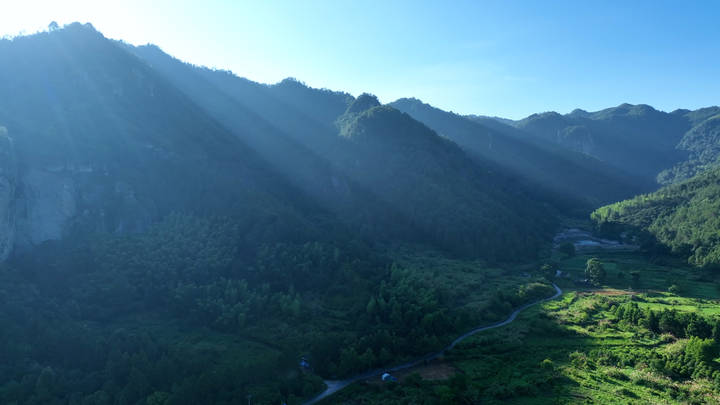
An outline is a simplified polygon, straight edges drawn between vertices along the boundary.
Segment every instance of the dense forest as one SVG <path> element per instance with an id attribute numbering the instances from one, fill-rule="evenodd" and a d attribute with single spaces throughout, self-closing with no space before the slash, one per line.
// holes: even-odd
<path id="1" fill-rule="evenodd" d="M 499 291 L 477 311 L 454 309 L 450 302 L 460 297 L 451 287 L 425 281 L 413 265 L 399 265 L 361 241 L 347 241 L 265 244 L 248 254 L 246 245 L 237 243 L 248 235 L 243 225 L 227 218 L 206 219 L 174 214 L 142 234 L 122 236 L 101 235 L 44 244 L 30 255 L 16 257 L 2 267 L 3 341 L 0 395 L 4 403 L 70 403 L 75 404 L 116 403 L 189 404 L 201 402 L 231 403 L 252 393 L 261 402 L 294 401 L 318 391 L 323 383 L 313 374 L 301 373 L 296 364 L 301 355 L 310 360 L 315 374 L 338 378 L 437 349 L 456 334 L 476 324 L 499 319 L 512 307 L 547 294 L 546 286 L 530 286 L 513 292 Z"/>
<path id="2" fill-rule="evenodd" d="M 276 84 L 259 84 L 230 72 L 184 63 L 153 45 L 135 46 L 106 38 L 91 25 L 76 23 L 31 35 L 0 39 L 0 267 L 0 401 L 9 404 L 134 405 L 300 403 L 323 391 L 326 382 L 396 365 L 439 350 L 470 329 L 505 320 L 515 309 L 553 295 L 558 282 L 573 289 L 562 261 L 576 260 L 575 244 L 553 245 L 553 234 L 579 223 L 585 225 L 591 211 L 599 234 L 641 243 L 644 254 L 685 256 L 700 275 L 720 264 L 717 212 L 720 189 L 718 107 L 666 113 L 644 105 L 624 105 L 596 112 L 542 113 L 518 121 L 454 114 L 406 97 L 385 105 L 373 95 L 312 88 L 291 77 Z M 657 353 L 611 359 L 624 364 L 646 363 L 670 378 L 718 380 L 716 318 L 639 308 L 633 303 L 607 302 L 597 309 L 623 328 L 686 339 L 676 357 Z M 441 403 L 508 398 L 540 389 L 505 385 L 481 395 L 462 376 L 431 396 Z M 602 290 L 612 278 L 596 258 L 603 275 L 576 279 L 580 286 Z M 538 324 L 551 318 L 540 318 L 530 325 L 542 336 L 566 333 Z M 553 369 L 546 364 L 541 372 L 529 374 L 540 388 Z M 410 397 L 428 387 L 413 376 Z M 637 289 L 641 270 L 629 269 Z M 500 349 L 502 338 L 487 347 Z M 659 182 L 671 184 L 655 192 Z"/>
<path id="3" fill-rule="evenodd" d="M 713 169 L 689 180 L 665 187 L 654 193 L 641 195 L 631 199 L 600 208 L 593 212 L 592 218 L 601 231 L 617 234 L 623 231 L 627 231 L 651 245 L 658 244 L 668 247 L 675 253 L 687 257 L 689 262 L 698 266 L 720 266 L 720 225 L 717 214 L 720 209 L 720 170 Z"/>

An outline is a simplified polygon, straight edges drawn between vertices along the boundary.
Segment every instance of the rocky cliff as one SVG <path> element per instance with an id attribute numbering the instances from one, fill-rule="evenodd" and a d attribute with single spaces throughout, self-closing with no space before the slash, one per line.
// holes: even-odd
<path id="1" fill-rule="evenodd" d="M 11 252 L 14 244 L 15 234 L 15 193 L 16 175 L 14 150 L 12 140 L 7 134 L 5 128 L 0 127 L 0 261 L 4 261 Z"/>

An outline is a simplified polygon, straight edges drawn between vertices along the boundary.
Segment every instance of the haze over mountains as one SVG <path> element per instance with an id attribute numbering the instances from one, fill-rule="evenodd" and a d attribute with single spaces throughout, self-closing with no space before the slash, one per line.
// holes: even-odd
<path id="1" fill-rule="evenodd" d="M 622 171 L 589 155 L 536 138 L 531 134 L 515 127 L 513 122 L 467 117 L 445 112 L 415 99 L 401 99 L 389 104 L 409 114 L 455 142 L 478 160 L 494 162 L 503 170 L 509 171 L 533 184 L 552 190 L 566 197 L 590 204 L 614 201 L 635 193 L 639 190 L 652 187 L 650 182 Z M 585 187 L 591 183 L 595 186 L 591 188 Z"/>
<path id="2" fill-rule="evenodd" d="M 105 39 L 91 28 L 77 24 L 65 29 L 4 42 L 3 91 L 6 96 L 0 117 L 10 136 L 20 172 L 8 181 L 16 186 L 12 208 L 17 212 L 15 243 L 21 247 L 61 237 L 71 222 L 109 231 L 136 230 L 174 210 L 222 205 L 221 200 L 240 203 L 279 198 L 284 210 L 298 204 L 314 204 L 337 215 L 344 222 L 379 230 L 390 216 L 400 221 L 410 234 L 422 229 L 423 239 L 443 243 L 442 223 L 464 222 L 464 207 L 488 221 L 518 202 L 508 214 L 511 223 L 530 224 L 538 212 L 523 216 L 524 207 L 539 207 L 539 199 L 562 207 L 566 198 L 591 207 L 651 190 L 658 174 L 663 183 L 683 179 L 714 163 L 718 154 L 704 144 L 713 144 L 719 108 L 664 113 L 647 106 L 624 105 L 593 113 L 577 110 L 570 114 L 542 113 L 516 122 L 457 116 L 413 99 L 401 99 L 381 108 L 375 102 L 363 105 L 346 93 L 308 88 L 290 78 L 276 85 L 261 85 L 225 72 L 184 64 L 152 46 L 133 47 Z M 152 178 L 162 170 L 178 174 L 183 185 Z M 461 250 L 477 252 L 478 237 L 468 233 L 473 242 Z M 298 193 L 285 194 L 294 187 L 302 191 L 308 201 L 297 204 Z M 436 133 L 393 110 L 404 111 Z M 96 176 L 113 177 L 114 182 L 97 182 Z M 250 182 L 253 186 L 243 187 L 225 181 Z M 160 191 L 158 182 L 175 189 Z M 232 193 L 259 193 L 240 198 Z M 502 232 L 506 226 L 495 226 L 493 233 Z M 433 208 L 422 206 L 432 199 Z M 437 205 L 447 198 L 447 206 Z"/>
<path id="3" fill-rule="evenodd" d="M 720 150 L 720 107 L 663 112 L 646 105 L 622 105 L 595 112 L 539 113 L 518 121 L 454 114 L 409 97 L 383 105 L 375 96 L 311 88 L 292 78 L 273 85 L 255 83 L 229 72 L 185 64 L 152 45 L 138 47 L 107 39 L 90 25 L 76 23 L 61 29 L 0 41 L 0 256 L 9 290 L 0 292 L 8 310 L 0 319 L 8 345 L 0 351 L 9 365 L 0 365 L 0 399 L 43 404 L 49 398 L 104 403 L 139 403 L 154 395 L 171 403 L 229 402 L 251 391 L 264 398 L 306 397 L 318 390 L 319 379 L 294 371 L 296 353 L 308 353 L 319 365 L 315 371 L 333 379 L 437 348 L 450 334 L 499 315 L 537 293 L 537 288 L 502 294 L 472 310 L 451 313 L 446 309 L 459 298 L 417 277 L 423 272 L 398 268 L 396 258 L 422 254 L 493 265 L 533 262 L 549 249 L 563 218 L 585 218 L 591 211 L 607 232 L 622 233 L 628 226 L 704 266 L 718 264 L 718 240 L 714 232 Z M 254 363 L 233 364 L 224 357 L 227 346 L 242 352 L 248 343 L 226 343 L 227 335 L 246 337 L 263 356 Z M 189 324 L 223 343 L 208 349 L 190 344 Z M 161 333 L 152 338 L 132 332 L 155 323 L 178 334 Z M 33 333 L 40 322 L 66 329 L 62 338 L 50 330 Z M 29 387 L 51 379 L 50 388 L 37 394 Z M 662 184 L 668 188 L 608 207 L 599 207 L 658 190 Z M 21 344 L 27 335 L 35 336 L 31 348 Z M 710 226 L 696 235 L 688 225 Z M 41 308 L 29 316 L 24 308 Z"/>

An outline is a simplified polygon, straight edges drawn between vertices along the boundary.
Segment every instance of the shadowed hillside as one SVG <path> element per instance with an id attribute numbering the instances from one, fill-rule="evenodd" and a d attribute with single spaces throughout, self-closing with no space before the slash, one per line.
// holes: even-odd
<path id="1" fill-rule="evenodd" d="M 300 185 L 326 178 L 331 184 L 306 189 L 318 197 L 341 186 L 346 195 L 329 194 L 324 201 L 343 218 L 357 218 L 354 222 L 362 228 L 403 239 L 440 245 L 452 251 L 494 259 L 504 256 L 495 238 L 475 235 L 507 234 L 504 240 L 516 240 L 515 230 L 548 220 L 550 213 L 542 214 L 539 222 L 524 216 L 504 213 L 506 204 L 521 213 L 525 208 L 544 210 L 512 175 L 501 168 L 482 179 L 473 177 L 490 169 L 485 158 L 473 163 L 451 142 L 443 141 L 426 127 L 406 115 L 396 114 L 361 114 L 379 104 L 374 97 L 364 95 L 355 99 L 347 94 L 309 88 L 290 79 L 271 86 L 255 83 L 228 73 L 184 64 L 153 47 L 141 47 L 130 49 L 150 62 L 153 67 L 169 77 L 208 111 L 231 128 Z M 522 237 L 520 252 L 531 252 L 537 249 L 530 246 L 539 234 L 532 233 Z M 245 116 L 267 125 L 249 134 Z M 508 220 L 502 227 L 496 219 L 506 215 Z M 498 205 L 496 198 L 511 203 Z M 343 198 L 347 199 L 346 205 L 339 205 Z M 356 119 L 362 115 L 361 126 Z"/>
<path id="2" fill-rule="evenodd" d="M 526 179 L 541 189 L 549 189 L 559 194 L 558 199 L 565 198 L 584 201 L 590 206 L 595 206 L 599 203 L 616 201 L 649 189 L 649 185 L 606 164 L 586 155 L 565 149 L 548 142 L 534 140 L 526 133 L 493 119 L 471 119 L 443 111 L 415 99 L 400 99 L 390 104 L 409 114 L 455 142 L 475 157 L 494 162 L 500 167 Z"/>
<path id="3" fill-rule="evenodd" d="M 66 29 L 0 42 L 0 55 L 4 62 L 0 68 L 0 92 L 5 95 L 0 101 L 0 122 L 4 123 L 12 140 L 16 174 L 13 214 L 17 228 L 15 244 L 23 248 L 63 237 L 77 228 L 87 232 L 139 232 L 172 211 L 238 215 L 249 221 L 261 221 L 265 218 L 285 218 L 276 223 L 279 232 L 297 233 L 298 229 L 312 230 L 313 226 L 301 218 L 318 209 L 250 149 L 156 72 L 87 25 L 73 24 Z"/>
<path id="4" fill-rule="evenodd" d="M 564 115 L 553 112 L 532 115 L 519 121 L 514 125 L 537 137 L 562 145 L 570 149 L 590 155 L 615 166 L 633 175 L 642 177 L 650 181 L 661 171 L 684 159 L 686 154 L 674 148 L 691 125 L 682 117 L 658 111 L 647 105 L 636 105 L 624 104 L 620 106 L 590 113 L 580 110 Z"/>

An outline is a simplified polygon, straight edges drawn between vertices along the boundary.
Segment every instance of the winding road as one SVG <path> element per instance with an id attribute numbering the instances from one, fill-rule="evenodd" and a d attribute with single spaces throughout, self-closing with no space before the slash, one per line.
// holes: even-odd
<path id="1" fill-rule="evenodd" d="M 519 313 L 530 307 L 559 297 L 563 292 L 555 283 L 551 283 L 557 292 L 553 296 L 523 305 L 514 310 L 507 319 L 497 323 L 476 328 L 460 336 L 447 346 L 438 352 L 432 353 L 406 363 L 389 368 L 376 369 L 352 377 L 344 380 L 324 380 L 327 387 L 324 391 L 308 401 L 303 405 L 310 405 L 328 397 L 355 382 L 373 377 L 378 376 L 386 372 L 395 372 L 401 370 L 407 369 L 442 356 L 448 351 L 453 349 L 460 342 L 473 335 L 483 331 L 504 326 L 514 321 Z"/>

